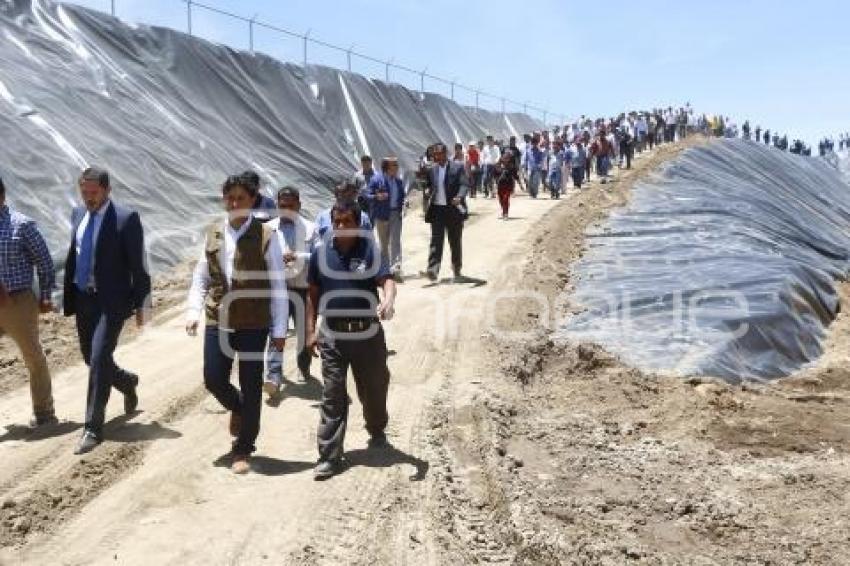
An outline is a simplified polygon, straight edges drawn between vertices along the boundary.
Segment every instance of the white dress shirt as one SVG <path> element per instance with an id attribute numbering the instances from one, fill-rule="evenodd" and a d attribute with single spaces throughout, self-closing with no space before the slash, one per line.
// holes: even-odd
<path id="1" fill-rule="evenodd" d="M 285 266 L 285 275 L 288 288 L 306 289 L 308 285 L 307 278 L 308 266 L 312 251 L 317 245 L 318 235 L 314 223 L 298 215 L 289 225 L 279 217 L 265 224 L 275 230 L 282 255 L 294 251 L 297 260 Z M 294 241 L 287 242 L 287 235 Z"/>
<path id="2" fill-rule="evenodd" d="M 87 211 L 77 229 L 75 236 L 76 253 L 78 258 L 80 256 L 84 234 L 89 223 L 93 217 L 94 225 L 92 240 L 92 254 L 91 269 L 88 283 L 88 287 L 96 290 L 95 271 L 96 254 L 94 253 L 97 248 L 97 244 L 100 231 L 105 214 L 111 204 L 111 200 L 107 199 L 93 215 L 90 211 Z"/>
<path id="3" fill-rule="evenodd" d="M 482 160 L 483 164 L 488 165 L 495 165 L 500 161 L 501 153 L 499 147 L 495 145 L 485 145 L 482 151 Z"/>
<path id="4" fill-rule="evenodd" d="M 448 162 L 444 165 L 440 166 L 439 164 L 435 165 L 437 169 L 437 185 L 434 190 L 433 200 L 432 203 L 436 205 L 447 205 L 446 191 L 445 184 L 445 179 L 447 174 Z"/>
<path id="5" fill-rule="evenodd" d="M 272 338 L 285 338 L 288 324 L 288 304 L 282 252 L 278 238 L 274 237 L 269 240 L 269 246 L 264 256 L 267 266 L 271 294 L 270 301 L 270 311 L 272 323 L 270 331 Z M 194 271 L 192 285 L 189 294 L 187 320 L 191 322 L 197 322 L 204 307 L 204 302 L 209 291 L 211 280 L 206 253 L 206 238 L 199 259 Z M 238 230 L 233 229 L 228 221 L 224 219 L 223 246 L 219 254 L 219 263 L 230 288 L 234 267 L 234 262 L 237 242 L 246 232 L 252 219 L 248 218 Z"/>

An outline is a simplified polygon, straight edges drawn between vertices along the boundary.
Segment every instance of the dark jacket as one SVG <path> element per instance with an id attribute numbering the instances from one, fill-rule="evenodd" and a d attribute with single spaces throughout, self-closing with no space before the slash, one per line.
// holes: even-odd
<path id="1" fill-rule="evenodd" d="M 446 205 L 459 213 L 464 221 L 468 216 L 468 209 L 466 203 L 466 196 L 469 189 L 469 183 L 464 164 L 447 160 L 447 169 L 445 179 Z M 439 166 L 434 162 L 430 167 L 427 178 L 428 184 L 426 191 L 425 221 L 430 223 L 433 219 L 432 203 L 434 194 L 439 182 Z M 459 207 L 451 206 L 451 200 L 458 196 L 461 200 Z"/>
<path id="2" fill-rule="evenodd" d="M 145 266 L 143 229 L 138 213 L 111 203 L 105 213 L 95 247 L 94 277 L 98 300 L 108 316 L 127 318 L 145 305 L 151 291 L 151 280 Z M 77 255 L 76 248 L 76 232 L 86 213 L 84 206 L 73 209 L 71 220 L 72 229 L 70 247 L 67 257 L 64 276 L 64 316 L 76 315 L 76 295 L 75 276 Z"/>

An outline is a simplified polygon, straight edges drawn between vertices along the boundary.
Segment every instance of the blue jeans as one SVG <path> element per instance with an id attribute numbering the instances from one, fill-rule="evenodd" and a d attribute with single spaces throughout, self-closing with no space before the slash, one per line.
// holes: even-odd
<path id="1" fill-rule="evenodd" d="M 297 367 L 305 376 L 309 375 L 312 358 L 311 354 L 306 347 L 306 327 L 305 323 L 306 317 L 306 289 L 290 288 L 287 292 L 289 296 L 288 305 L 289 318 L 293 320 L 296 336 Z M 283 352 L 277 350 L 270 340 L 266 352 L 267 380 L 281 386 L 283 378 Z"/>
<path id="2" fill-rule="evenodd" d="M 491 192 L 492 179 L 494 170 L 493 165 L 488 164 L 484 164 L 482 168 L 482 189 L 485 195 L 485 196 L 489 196 Z"/>
<path id="3" fill-rule="evenodd" d="M 542 175 L 542 171 L 539 169 L 534 169 L 534 168 L 530 170 L 529 175 L 528 187 L 529 195 L 533 198 L 537 198 Z"/>
<path id="4" fill-rule="evenodd" d="M 583 165 L 581 166 L 572 168 L 571 172 L 573 183 L 575 187 L 580 189 L 584 179 L 585 171 L 585 166 Z"/>
<path id="5" fill-rule="evenodd" d="M 610 160 L 609 156 L 605 155 L 601 155 L 597 157 L 597 175 L 602 178 L 607 177 L 610 165 Z"/>
<path id="6" fill-rule="evenodd" d="M 560 167 L 549 172 L 548 179 L 549 186 L 550 190 L 550 195 L 554 198 L 559 198 L 562 187 L 562 172 Z"/>
<path id="7" fill-rule="evenodd" d="M 241 416 L 241 428 L 233 447 L 234 454 L 249 455 L 255 450 L 255 442 L 259 432 L 262 394 L 263 355 L 269 330 L 241 330 L 230 332 L 223 331 L 215 326 L 206 326 L 204 343 L 204 382 L 207 389 L 221 404 L 225 409 Z M 240 389 L 235 388 L 229 380 L 234 360 L 233 354 L 239 355 L 238 369 Z"/>

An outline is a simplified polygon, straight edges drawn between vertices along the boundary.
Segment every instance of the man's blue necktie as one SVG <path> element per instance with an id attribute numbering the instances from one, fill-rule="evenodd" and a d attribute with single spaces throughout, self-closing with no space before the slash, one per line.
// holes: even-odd
<path id="1" fill-rule="evenodd" d="M 92 268 L 95 219 L 95 215 L 89 213 L 89 217 L 87 225 L 83 234 L 80 251 L 77 258 L 75 274 L 75 284 L 82 292 L 87 290 Z"/>

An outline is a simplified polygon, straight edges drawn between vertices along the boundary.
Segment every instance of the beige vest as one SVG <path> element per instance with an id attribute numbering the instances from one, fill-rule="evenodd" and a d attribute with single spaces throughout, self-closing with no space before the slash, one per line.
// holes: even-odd
<path id="1" fill-rule="evenodd" d="M 249 227 L 236 244 L 232 280 L 229 286 L 219 258 L 224 246 L 224 227 L 220 221 L 209 227 L 206 234 L 206 247 L 205 251 L 210 275 L 210 286 L 205 303 L 205 311 L 207 324 L 235 330 L 248 330 L 267 329 L 271 326 L 269 268 L 264 257 L 274 231 L 253 218 Z M 247 296 L 225 301 L 226 295 L 231 292 L 252 292 Z"/>

